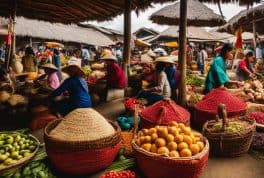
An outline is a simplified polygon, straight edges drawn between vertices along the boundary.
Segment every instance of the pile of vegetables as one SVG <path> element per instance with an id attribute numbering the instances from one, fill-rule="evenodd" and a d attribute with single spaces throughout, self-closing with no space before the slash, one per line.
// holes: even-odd
<path id="1" fill-rule="evenodd" d="M 262 84 L 259 80 L 256 80 L 252 81 L 247 81 L 249 82 L 245 83 L 244 88 L 244 93 L 240 94 L 243 96 L 243 95 L 248 97 L 251 102 L 263 104 L 264 102 L 264 89 Z"/>
<path id="2" fill-rule="evenodd" d="M 230 121 L 229 123 L 228 121 L 228 125 L 225 128 L 224 132 L 229 133 L 236 133 L 241 131 L 245 128 L 245 124 L 241 123 L 243 122 L 235 121 Z M 222 121 L 218 121 L 220 122 L 215 123 L 213 127 L 215 133 L 216 132 L 222 132 Z"/>
<path id="3" fill-rule="evenodd" d="M 135 99 L 137 98 L 130 98 L 126 100 L 124 104 L 126 109 L 133 110 L 135 109 L 135 105 L 138 104 L 139 104 L 139 106 L 141 109 L 148 104 L 147 100 L 143 98 Z"/>
<path id="4" fill-rule="evenodd" d="M 0 133 L 0 168 L 3 167 L 13 164 L 15 164 L 17 161 L 22 159 L 30 155 L 34 152 L 37 147 L 37 144 L 39 144 L 30 137 L 26 135 L 20 134 L 15 132 L 13 133 Z"/>
<path id="5" fill-rule="evenodd" d="M 138 136 L 135 141 L 136 145 L 140 147 L 146 151 L 154 154 L 163 155 L 173 158 L 186 157 L 190 157 L 195 155 L 204 150 L 205 144 L 202 139 L 202 135 L 200 133 L 193 131 L 190 127 L 186 126 L 182 123 L 178 123 L 174 121 L 171 121 L 168 126 L 157 126 L 149 129 L 145 129 L 141 130 Z"/>
<path id="6" fill-rule="evenodd" d="M 92 73 L 92 71 L 91 67 L 86 65 L 87 66 L 83 66 L 82 69 L 84 71 L 85 75 L 90 75 L 88 74 Z"/>
<path id="7" fill-rule="evenodd" d="M 262 112 L 261 112 L 255 111 L 257 112 L 252 112 L 248 113 L 247 117 L 250 119 L 254 119 L 256 122 L 256 123 L 264 125 L 264 113 Z"/>
<path id="8" fill-rule="evenodd" d="M 113 171 L 108 172 L 100 176 L 100 178 L 136 178 L 136 176 L 134 172 L 129 170 L 125 170 L 127 171 L 121 171 L 117 172 Z"/>
<path id="9" fill-rule="evenodd" d="M 205 82 L 205 80 L 198 77 L 188 76 L 186 79 L 186 85 L 193 85 L 199 87 L 201 87 Z"/>
<path id="10" fill-rule="evenodd" d="M 189 95 L 191 96 L 188 98 L 188 102 L 187 102 L 189 106 L 195 106 L 195 104 L 197 104 L 202 98 L 204 96 L 193 92 Z"/>

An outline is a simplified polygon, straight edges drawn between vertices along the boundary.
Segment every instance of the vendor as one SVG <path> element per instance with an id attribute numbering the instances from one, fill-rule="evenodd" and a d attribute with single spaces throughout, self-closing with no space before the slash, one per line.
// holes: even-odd
<path id="1" fill-rule="evenodd" d="M 160 57 L 155 60 L 156 65 L 155 68 L 155 85 L 154 87 L 145 89 L 138 94 L 137 98 L 143 98 L 147 100 L 148 101 L 148 105 L 151 105 L 158 101 L 159 101 L 165 98 L 170 98 L 171 96 L 171 89 L 167 76 L 165 72 L 165 64 L 168 63 L 172 63 L 165 57 Z"/>
<path id="2" fill-rule="evenodd" d="M 241 82 L 235 81 L 231 81 L 227 75 L 226 70 L 226 60 L 232 60 L 233 58 L 232 52 L 233 48 L 233 46 L 229 44 L 224 44 L 224 45 L 221 50 L 220 55 L 215 58 L 211 63 L 211 65 L 208 73 L 206 78 L 205 85 L 205 91 L 203 92 L 207 93 L 211 91 L 212 89 L 217 88 L 224 87 L 224 84 L 229 83 L 238 84 L 236 85 L 241 85 Z"/>
<path id="3" fill-rule="evenodd" d="M 117 59 L 114 55 L 110 54 L 106 54 L 100 59 L 105 61 L 107 69 L 107 85 L 108 89 L 124 89 L 126 84 L 125 77 L 125 75 L 122 69 L 117 63 Z"/>
<path id="4" fill-rule="evenodd" d="M 25 50 L 25 56 L 22 57 L 22 61 L 24 72 L 36 72 L 37 70 L 37 63 L 38 65 L 37 58 L 35 56 L 34 52 L 32 48 L 33 47 L 27 47 Z"/>
<path id="5" fill-rule="evenodd" d="M 52 95 L 50 96 L 54 98 L 59 96 L 65 92 L 67 91 L 69 95 L 69 98 L 63 98 L 62 100 L 58 101 L 53 101 L 52 103 L 52 107 L 51 107 L 55 112 L 59 112 L 60 114 L 65 115 L 77 108 L 87 108 L 92 106 L 91 99 L 88 91 L 88 87 L 87 82 L 81 77 L 85 75 L 83 71 L 79 66 L 77 63 L 77 65 L 73 63 L 63 68 L 62 67 L 62 71 L 68 74 L 69 78 L 64 81 L 61 85 L 60 87 L 53 91 Z"/>
<path id="6" fill-rule="evenodd" d="M 248 51 L 245 56 L 245 57 L 240 63 L 237 69 L 237 79 L 240 81 L 244 81 L 249 79 L 250 77 L 253 78 L 256 76 L 255 73 L 254 69 L 253 68 L 251 63 L 254 61 L 254 55 L 252 51 Z"/>
<path id="7" fill-rule="evenodd" d="M 60 82 L 58 77 L 57 74 L 58 69 L 57 69 L 55 65 L 51 64 L 44 64 L 46 65 L 42 65 L 41 68 L 43 68 L 45 72 L 44 76 L 39 77 L 42 78 L 46 76 L 47 76 L 46 83 L 46 87 L 47 87 L 53 90 L 57 89 L 60 85 Z"/>

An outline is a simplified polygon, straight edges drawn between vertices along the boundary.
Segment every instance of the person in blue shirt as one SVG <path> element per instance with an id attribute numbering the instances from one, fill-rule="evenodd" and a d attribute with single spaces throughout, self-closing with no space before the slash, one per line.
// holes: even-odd
<path id="1" fill-rule="evenodd" d="M 77 65 L 69 65 L 61 69 L 63 72 L 68 73 L 70 77 L 63 82 L 60 87 L 53 91 L 51 95 L 51 97 L 55 98 L 61 95 L 67 91 L 69 97 L 58 101 L 53 100 L 51 104 L 51 108 L 54 112 L 59 113 L 64 116 L 75 109 L 80 108 L 85 108 L 92 107 L 92 105 L 91 98 L 89 94 L 87 82 L 83 79 L 84 73 L 81 68 Z"/>

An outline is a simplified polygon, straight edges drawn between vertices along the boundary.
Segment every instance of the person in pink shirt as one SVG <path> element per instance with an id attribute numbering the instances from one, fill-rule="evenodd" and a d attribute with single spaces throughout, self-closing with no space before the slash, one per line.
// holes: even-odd
<path id="1" fill-rule="evenodd" d="M 47 80 L 46 85 L 47 87 L 53 90 L 57 89 L 60 85 L 60 83 L 57 73 L 58 70 L 55 65 L 49 63 L 41 66 L 45 71 L 45 75 L 47 76 Z"/>

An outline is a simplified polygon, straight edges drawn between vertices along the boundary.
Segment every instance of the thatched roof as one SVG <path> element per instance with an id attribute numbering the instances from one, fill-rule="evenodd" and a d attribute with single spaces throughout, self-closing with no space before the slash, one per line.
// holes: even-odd
<path id="1" fill-rule="evenodd" d="M 209 8 L 205 5 L 201 3 L 197 0 L 188 0 L 187 7 L 187 24 L 191 26 L 211 26 L 209 27 L 215 26 L 219 26 L 225 24 L 225 20 L 219 15 L 213 12 L 213 10 Z M 178 25 L 180 20 L 180 1 L 179 1 L 174 4 L 170 5 L 169 5 L 152 14 L 150 18 L 154 23 L 166 25 Z"/>
<path id="2" fill-rule="evenodd" d="M 68 24 L 71 23 L 75 23 L 90 20 L 96 20 L 100 21 L 109 20 L 114 17 L 118 15 L 123 13 L 124 6 L 125 4 L 125 0 L 63 0 L 4 0 L 0 0 L 0 16 L 5 17 L 10 17 L 10 10 L 14 8 L 14 2 L 16 1 L 16 16 L 21 16 L 32 19 L 44 20 L 44 21 L 64 23 Z M 172 0 L 132 0 L 132 9 L 137 11 L 145 8 L 151 5 L 151 3 L 164 3 Z"/>
<path id="3" fill-rule="evenodd" d="M 253 20 L 255 20 L 256 24 L 256 32 L 260 34 L 264 34 L 264 17 L 263 19 L 264 13 L 264 5 L 260 5 L 253 8 L 251 8 L 248 10 L 243 10 L 241 11 L 230 19 L 227 24 L 219 28 L 218 31 L 231 33 L 234 34 L 235 30 L 241 26 L 242 26 L 243 30 L 243 31 L 252 32 L 253 30 Z"/>
<path id="4" fill-rule="evenodd" d="M 26 36 L 31 37 L 45 39 L 62 41 L 69 42 L 74 42 L 94 45 L 101 46 L 107 46 L 115 43 L 111 40 L 111 39 L 104 34 L 97 30 L 93 28 L 87 28 L 81 27 L 77 25 L 72 24 L 70 25 L 66 25 L 58 23 L 52 23 L 41 21 L 36 20 L 32 20 L 21 17 L 19 17 L 16 21 L 15 28 L 15 32 L 17 36 L 22 36 L 22 37 Z M 2 18 L 0 18 L 0 23 L 1 21 L 0 27 L 2 26 L 1 30 L 7 33 L 7 21 Z M 5 24 L 2 23 L 5 22 Z"/>
<path id="5" fill-rule="evenodd" d="M 261 0 L 198 0 L 202 2 L 214 3 L 218 3 L 220 1 L 220 3 L 226 3 L 239 2 L 240 5 L 249 5 L 247 4 L 251 5 L 256 2 L 257 3 L 261 1 Z"/>

